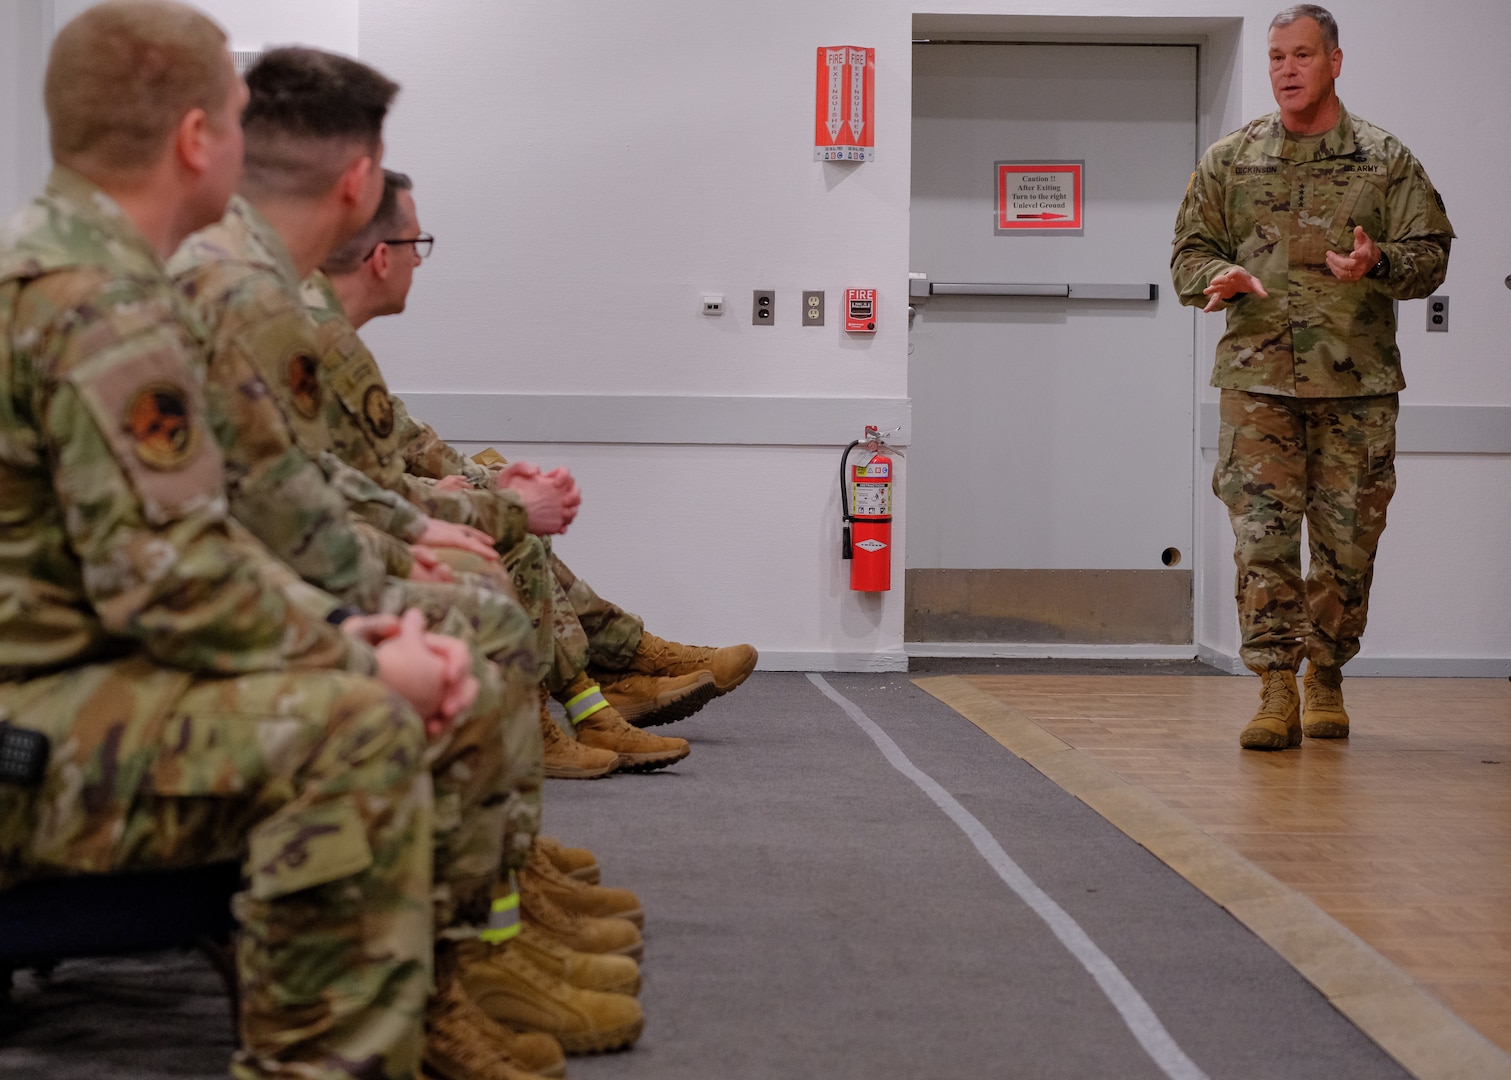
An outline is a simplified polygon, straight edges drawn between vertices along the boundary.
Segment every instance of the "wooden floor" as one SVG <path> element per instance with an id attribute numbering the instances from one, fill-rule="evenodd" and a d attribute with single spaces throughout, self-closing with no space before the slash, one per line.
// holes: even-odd
<path id="1" fill-rule="evenodd" d="M 1499 1047 L 1511 1052 L 1511 683 L 1501 680 L 1353 679 L 1344 687 L 1354 732 L 1348 741 L 1307 740 L 1299 749 L 1266 753 L 1238 750 L 1237 734 L 1257 704 L 1258 681 L 1252 677 L 1058 676 L 970 676 L 962 681 L 1010 706 L 1047 732 L 1160 802 L 1312 902 L 1352 931 Z"/>

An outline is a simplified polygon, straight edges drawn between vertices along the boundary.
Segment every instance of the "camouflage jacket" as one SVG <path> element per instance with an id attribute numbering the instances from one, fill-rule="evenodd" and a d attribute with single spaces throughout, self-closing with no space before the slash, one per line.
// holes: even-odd
<path id="1" fill-rule="evenodd" d="M 1392 394 L 1404 388 L 1393 301 L 1428 296 L 1444 281 L 1453 232 L 1440 197 L 1418 161 L 1395 137 L 1343 110 L 1335 127 L 1315 140 L 1289 135 L 1277 111 L 1223 138 L 1204 153 L 1177 216 L 1172 258 L 1172 279 L 1183 304 L 1205 306 L 1203 290 L 1217 274 L 1239 265 L 1260 279 L 1269 295 L 1245 294 L 1225 304 L 1227 326 L 1218 346 L 1212 386 L 1299 398 Z M 1324 260 L 1327 252 L 1351 253 L 1355 225 L 1363 227 L 1389 261 L 1389 272 L 1352 283 L 1334 279 Z"/>
<path id="2" fill-rule="evenodd" d="M 0 680 L 25 680 L 50 672 L 138 654 L 162 669 L 198 675 L 303 668 L 375 669 L 371 650 L 323 622 L 337 600 L 300 586 L 296 599 L 288 572 L 227 516 L 222 459 L 207 418 L 200 376 L 204 334 L 158 259 L 115 202 L 81 176 L 60 167 L 52 173 L 46 193 L 0 227 Z"/>
<path id="3" fill-rule="evenodd" d="M 317 271 L 305 280 L 301 293 L 317 327 L 325 395 L 325 415 L 337 453 L 343 460 L 383 486 L 397 492 L 435 518 L 473 526 L 491 535 L 503 551 L 513 547 L 528 535 L 526 511 L 513 492 L 498 490 L 489 484 L 464 492 L 443 492 L 408 468 L 405 452 L 414 424 L 405 407 L 390 394 L 377 362 L 347 318 L 342 303 L 327 275 Z"/>
<path id="4" fill-rule="evenodd" d="M 413 418 L 400 397 L 393 397 L 397 437 L 403 446 L 403 453 L 408 470 L 417 476 L 439 479 L 452 475 L 462 475 L 476 488 L 488 489 L 494 486 L 498 469 L 478 464 L 443 441 L 432 427 Z"/>
<path id="5" fill-rule="evenodd" d="M 248 202 L 236 196 L 222 221 L 190 237 L 169 262 L 169 269 L 210 333 L 207 381 L 211 408 L 225 454 L 232 513 L 306 580 L 369 610 L 376 602 L 386 574 L 408 575 L 410 560 L 406 544 L 386 542 L 380 534 L 412 541 L 424 529 L 424 512 L 354 470 L 336 456 L 325 421 L 315 328 L 305 312 L 292 259 L 277 232 Z"/>

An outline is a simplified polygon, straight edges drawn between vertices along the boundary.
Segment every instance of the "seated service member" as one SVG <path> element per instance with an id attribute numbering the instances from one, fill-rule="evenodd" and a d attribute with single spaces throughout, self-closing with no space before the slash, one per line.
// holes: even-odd
<path id="1" fill-rule="evenodd" d="M 463 831 L 468 864 L 488 869 L 477 890 L 452 901 L 474 919 L 479 913 L 469 899 L 497 909 L 486 934 L 513 931 L 517 910 L 512 883 L 493 901 L 501 847 L 506 871 L 521 868 L 539 825 L 541 788 L 540 739 L 535 717 L 536 659 L 528 620 L 506 593 L 468 574 L 453 582 L 416 581 L 350 572 L 362 534 L 347 505 L 352 494 L 421 522 L 423 540 L 456 542 L 497 563 L 489 539 L 469 528 L 435 520 L 337 460 L 321 414 L 328 390 L 319 377 L 314 329 L 299 294 L 300 276 L 368 219 L 381 191 L 381 126 L 397 87 L 383 75 L 354 60 L 308 48 L 279 48 L 264 55 L 246 74 L 251 97 L 245 113 L 246 163 L 240 189 L 221 221 L 189 238 L 172 260 L 171 270 L 209 332 L 208 381 L 229 461 L 232 513 L 309 581 L 369 610 L 417 606 L 435 626 L 455 631 L 476 646 L 472 662 L 481 669 L 492 659 L 503 672 L 504 698 L 490 703 L 494 748 L 504 747 L 503 787 L 468 813 L 448 817 Z M 448 940 L 437 954 L 442 993 L 456 1008 L 432 1024 L 426 1066 L 443 1073 L 442 1048 L 466 1045 L 453 1028 L 465 1001 L 452 991 L 456 949 Z M 592 1032 L 599 1043 L 611 1029 L 622 1045 L 638 1036 L 642 1012 L 633 999 L 619 995 L 596 1003 L 592 1018 L 612 1017 Z M 639 946 L 639 931 L 626 924 L 623 944 Z M 447 1059 L 458 1066 L 477 1055 L 457 1052 Z M 486 825 L 502 815 L 502 834 L 491 835 Z"/>
<path id="2" fill-rule="evenodd" d="M 469 695 L 450 650 L 421 636 L 413 620 L 375 648 L 323 619 L 338 603 L 303 586 L 227 517 L 220 458 L 195 373 L 198 332 L 162 264 L 184 235 L 220 216 L 240 168 L 242 88 L 220 29 L 194 10 L 165 0 L 119 0 L 86 11 L 58 32 L 49 61 L 44 95 L 56 165 L 43 195 L 0 227 L 0 715 L 11 726 L 48 737 L 52 753 L 33 786 L 0 784 L 0 888 L 38 876 L 144 870 L 240 858 L 250 884 L 238 898 L 241 1047 L 231 1070 L 238 1078 L 410 1080 L 418 1071 L 432 951 L 431 796 L 425 727 L 413 708 L 374 677 L 405 688 L 438 737 Z M 375 637 L 397 629 L 366 624 Z"/>
<path id="3" fill-rule="evenodd" d="M 1394 136 L 1344 109 L 1335 90 L 1342 63 L 1336 20 L 1324 8 L 1303 3 L 1275 15 L 1268 34 L 1270 80 L 1279 109 L 1214 143 L 1194 172 L 1178 216 L 1172 259 L 1173 282 L 1184 303 L 1226 313 L 1226 328 L 1218 346 L 1212 384 L 1221 388 L 1219 449 L 1213 487 L 1228 508 L 1236 539 L 1237 594 L 1243 663 L 1262 677 L 1261 705 L 1238 739 L 1245 749 L 1272 750 L 1299 745 L 1303 738 L 1346 738 L 1350 726 L 1341 689 L 1341 667 L 1359 652 L 1376 553 L 1396 481 L 1394 463 L 1398 392 L 1404 388 L 1393 301 L 1428 296 L 1444 281 L 1453 232 L 1439 196 L 1421 165 Z M 1301 576 L 1300 537 L 1304 518 L 1311 552 L 1307 574 Z M 1295 678 L 1303 659 L 1308 660 L 1302 703 Z"/>
<path id="4" fill-rule="evenodd" d="M 600 597 L 547 548 L 543 554 L 529 546 L 509 550 L 503 537 L 496 537 L 514 576 L 515 587 L 537 625 L 554 628 L 555 669 L 546 672 L 547 686 L 568 708 L 578 740 L 562 740 L 553 721 L 542 713 L 548 776 L 597 776 L 590 753 L 619 752 L 621 768 L 658 768 L 686 754 L 686 741 L 661 739 L 633 731 L 625 719 L 643 727 L 689 717 L 714 696 L 734 690 L 755 667 L 757 652 L 745 644 L 719 649 L 683 646 L 646 632 L 642 620 Z M 447 476 L 458 482 L 434 485 L 466 496 L 470 504 L 485 506 L 510 488 L 565 472 L 544 473 L 521 463 L 494 472 L 467 461 L 410 418 L 401 400 L 389 396 L 378 365 L 355 331 L 373 318 L 403 312 L 415 272 L 432 240 L 420 230 L 410 178 L 390 171 L 377 214 L 363 231 L 332 253 L 306 284 L 305 297 L 321 329 L 323 365 L 335 387 L 332 427 L 350 433 L 338 439 L 344 459 L 390 485 L 407 470 L 407 485 L 419 485 L 421 477 Z M 477 475 L 477 485 L 460 480 L 463 475 Z M 543 657 L 553 641 L 542 644 Z"/>

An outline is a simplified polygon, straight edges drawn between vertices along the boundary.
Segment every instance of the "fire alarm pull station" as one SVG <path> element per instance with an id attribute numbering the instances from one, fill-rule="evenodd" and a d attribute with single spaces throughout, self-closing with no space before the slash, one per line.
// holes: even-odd
<path id="1" fill-rule="evenodd" d="M 876 308 L 877 298 L 875 289 L 846 289 L 845 330 L 849 332 L 874 333 L 876 329 Z"/>

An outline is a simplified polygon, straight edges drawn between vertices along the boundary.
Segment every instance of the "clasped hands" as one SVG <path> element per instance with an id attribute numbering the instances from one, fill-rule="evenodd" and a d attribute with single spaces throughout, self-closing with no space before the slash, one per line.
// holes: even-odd
<path id="1" fill-rule="evenodd" d="M 580 508 L 581 494 L 575 480 L 565 466 L 544 472 L 530 462 L 510 463 L 495 479 L 495 488 L 512 490 L 520 499 L 526 511 L 529 531 L 536 535 L 553 535 L 565 532 Z M 448 476 L 438 481 L 436 487 L 441 490 L 454 491 L 466 490 L 472 485 L 462 476 Z"/>
<path id="2" fill-rule="evenodd" d="M 1346 255 L 1330 251 L 1325 254 L 1326 262 L 1334 277 L 1340 281 L 1353 282 L 1363 279 L 1380 261 L 1381 252 L 1378 246 L 1366 233 L 1362 227 L 1356 226 L 1354 230 L 1354 250 Z M 1203 310 L 1209 312 L 1217 310 L 1221 304 L 1239 295 L 1251 293 L 1263 298 L 1269 295 L 1257 277 L 1241 267 L 1233 267 L 1213 277 L 1204 293 L 1210 298 Z"/>
<path id="3" fill-rule="evenodd" d="M 352 616 L 341 623 L 341 630 L 373 645 L 378 664 L 377 678 L 405 698 L 423 718 L 428 738 L 435 739 L 449 731 L 454 721 L 474 703 L 480 686 L 471 672 L 471 657 L 466 645 L 460 639 L 426 632 L 424 613 L 411 607 L 400 616 L 388 614 Z"/>

